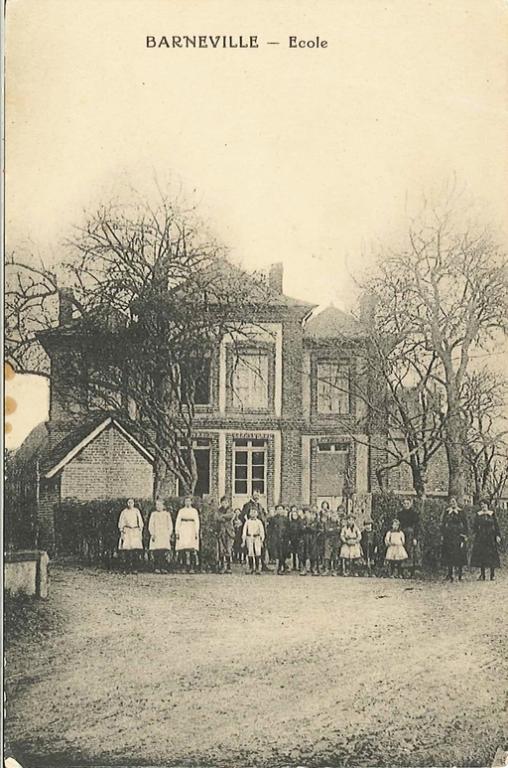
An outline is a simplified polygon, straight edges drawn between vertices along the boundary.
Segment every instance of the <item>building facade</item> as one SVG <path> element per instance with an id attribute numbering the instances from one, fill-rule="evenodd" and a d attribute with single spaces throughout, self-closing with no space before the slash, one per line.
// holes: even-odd
<path id="1" fill-rule="evenodd" d="M 242 336 L 224 338 L 215 355 L 205 361 L 205 373 L 196 392 L 193 446 L 198 476 L 195 494 L 217 500 L 227 494 L 235 507 L 241 507 L 256 491 L 267 508 L 277 503 L 318 504 L 325 500 L 335 507 L 346 497 L 363 509 L 375 482 L 375 467 L 386 460 L 379 425 L 372 424 L 365 399 L 358 397 L 358 377 L 363 375 L 358 366 L 358 345 L 365 343 L 361 324 L 334 306 L 317 313 L 315 306 L 283 294 L 281 264 L 270 268 L 270 295 L 254 321 L 246 316 Z M 93 401 L 74 400 L 68 376 L 63 392 L 61 371 L 68 367 L 73 345 L 65 344 L 72 315 L 61 296 L 60 325 L 41 340 L 51 360 L 50 420 L 36 429 L 19 452 L 36 487 L 41 547 L 54 539 L 53 521 L 56 507 L 67 499 L 83 501 L 96 499 L 147 498 L 152 496 L 154 456 L 113 414 L 104 413 Z M 169 475 L 162 490 L 167 497 L 183 494 L 177 479 Z M 402 491 L 405 478 L 396 476 Z"/>

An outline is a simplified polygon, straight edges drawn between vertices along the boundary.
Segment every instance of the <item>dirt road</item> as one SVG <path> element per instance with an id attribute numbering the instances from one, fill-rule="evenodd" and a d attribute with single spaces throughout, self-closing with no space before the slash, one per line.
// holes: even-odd
<path id="1" fill-rule="evenodd" d="M 53 569 L 49 608 L 57 624 L 42 637 L 20 638 L 9 648 L 6 680 L 8 691 L 6 734 L 12 754 L 25 766 L 91 765 L 296 766 L 482 766 L 490 764 L 497 747 L 503 746 L 508 668 L 505 616 L 508 591 L 508 578 L 478 584 L 472 575 L 462 584 L 357 578 L 263 577 L 200 575 L 124 575 L 91 570 Z"/>

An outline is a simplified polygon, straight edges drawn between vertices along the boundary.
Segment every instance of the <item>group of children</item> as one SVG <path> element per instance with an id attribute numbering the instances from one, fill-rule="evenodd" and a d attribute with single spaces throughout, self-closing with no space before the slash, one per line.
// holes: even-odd
<path id="1" fill-rule="evenodd" d="M 373 575 L 375 566 L 379 563 L 378 546 L 375 540 L 372 519 L 364 520 L 361 530 L 353 514 L 343 514 L 340 509 L 332 510 L 325 500 L 319 509 L 316 505 L 303 509 L 293 504 L 288 510 L 282 503 L 265 513 L 255 498 L 242 509 L 232 511 L 224 497 L 218 512 L 217 527 L 219 567 L 223 573 L 231 573 L 232 561 L 247 562 L 250 574 L 259 574 L 271 563 L 275 563 L 275 573 L 281 575 L 289 571 L 299 571 L 300 575 L 356 575 L 362 568 L 369 576 Z M 392 528 L 386 533 L 384 558 L 390 565 L 390 575 L 402 575 L 402 563 L 410 558 L 405 548 L 405 537 L 397 519 L 393 521 Z"/>
<path id="2" fill-rule="evenodd" d="M 421 560 L 419 542 L 419 516 L 411 499 L 405 499 L 387 529 L 381 534 L 374 532 L 373 521 L 367 517 L 359 527 L 354 514 L 339 508 L 333 511 L 325 500 L 320 506 L 304 507 L 279 505 L 265 512 L 257 493 L 241 509 L 233 509 L 227 497 L 223 497 L 213 520 L 213 535 L 216 545 L 216 565 L 220 573 L 232 573 L 232 562 L 248 565 L 249 574 L 259 574 L 273 563 L 278 576 L 294 570 L 303 575 L 358 575 L 362 572 L 369 576 L 387 571 L 391 577 L 403 577 L 405 570 L 412 578 Z M 156 573 L 167 569 L 174 550 L 177 561 L 189 572 L 194 572 L 200 565 L 201 534 L 199 513 L 188 496 L 177 514 L 175 523 L 161 500 L 157 501 L 148 521 L 149 548 Z M 447 568 L 447 580 L 454 581 L 454 575 L 461 581 L 463 567 L 467 562 L 466 542 L 468 538 L 467 518 L 452 498 L 441 521 L 441 561 Z M 471 565 L 480 568 L 480 579 L 485 581 L 487 568 L 492 581 L 500 564 L 498 546 L 501 542 L 500 531 L 495 514 L 483 501 L 474 519 Z M 118 520 L 120 534 L 119 547 L 126 570 L 135 570 L 143 549 L 143 518 L 133 499 L 129 499 Z"/>

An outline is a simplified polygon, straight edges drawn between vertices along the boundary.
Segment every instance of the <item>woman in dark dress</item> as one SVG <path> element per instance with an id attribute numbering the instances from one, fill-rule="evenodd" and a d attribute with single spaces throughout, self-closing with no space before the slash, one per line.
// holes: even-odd
<path id="1" fill-rule="evenodd" d="M 494 580 L 495 576 L 495 569 L 500 567 L 500 562 L 497 544 L 501 542 L 499 526 L 494 512 L 488 508 L 487 502 L 481 502 L 480 508 L 475 517 L 473 525 L 474 541 L 471 556 L 471 566 L 480 568 L 480 573 L 479 580 L 485 580 L 485 574 L 486 568 L 490 568 L 490 580 Z"/>
<path id="2" fill-rule="evenodd" d="M 463 566 L 467 564 L 467 555 L 466 544 L 468 531 L 467 522 L 464 512 L 459 508 L 455 497 L 451 497 L 449 505 L 444 514 L 441 523 L 442 545 L 442 562 L 447 568 L 447 573 L 446 580 L 453 582 L 454 578 L 454 568 L 456 569 L 458 580 L 461 581 L 462 577 Z"/>

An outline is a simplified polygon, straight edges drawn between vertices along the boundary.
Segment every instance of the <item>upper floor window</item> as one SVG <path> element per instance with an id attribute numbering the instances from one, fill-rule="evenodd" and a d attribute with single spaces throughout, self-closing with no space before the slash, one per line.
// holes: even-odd
<path id="1" fill-rule="evenodd" d="M 231 377 L 231 399 L 233 408 L 241 410 L 252 409 L 257 410 L 268 409 L 269 405 L 269 353 L 265 350 L 243 351 L 233 362 Z"/>
<path id="2" fill-rule="evenodd" d="M 181 364 L 181 386 L 182 398 L 186 403 L 187 399 L 195 405 L 209 405 L 211 401 L 211 359 L 208 355 L 201 358 L 197 358 L 186 365 Z"/>
<path id="3" fill-rule="evenodd" d="M 324 414 L 346 414 L 350 412 L 350 369 L 348 364 L 334 361 L 320 361 L 317 366 L 317 412 Z"/>

